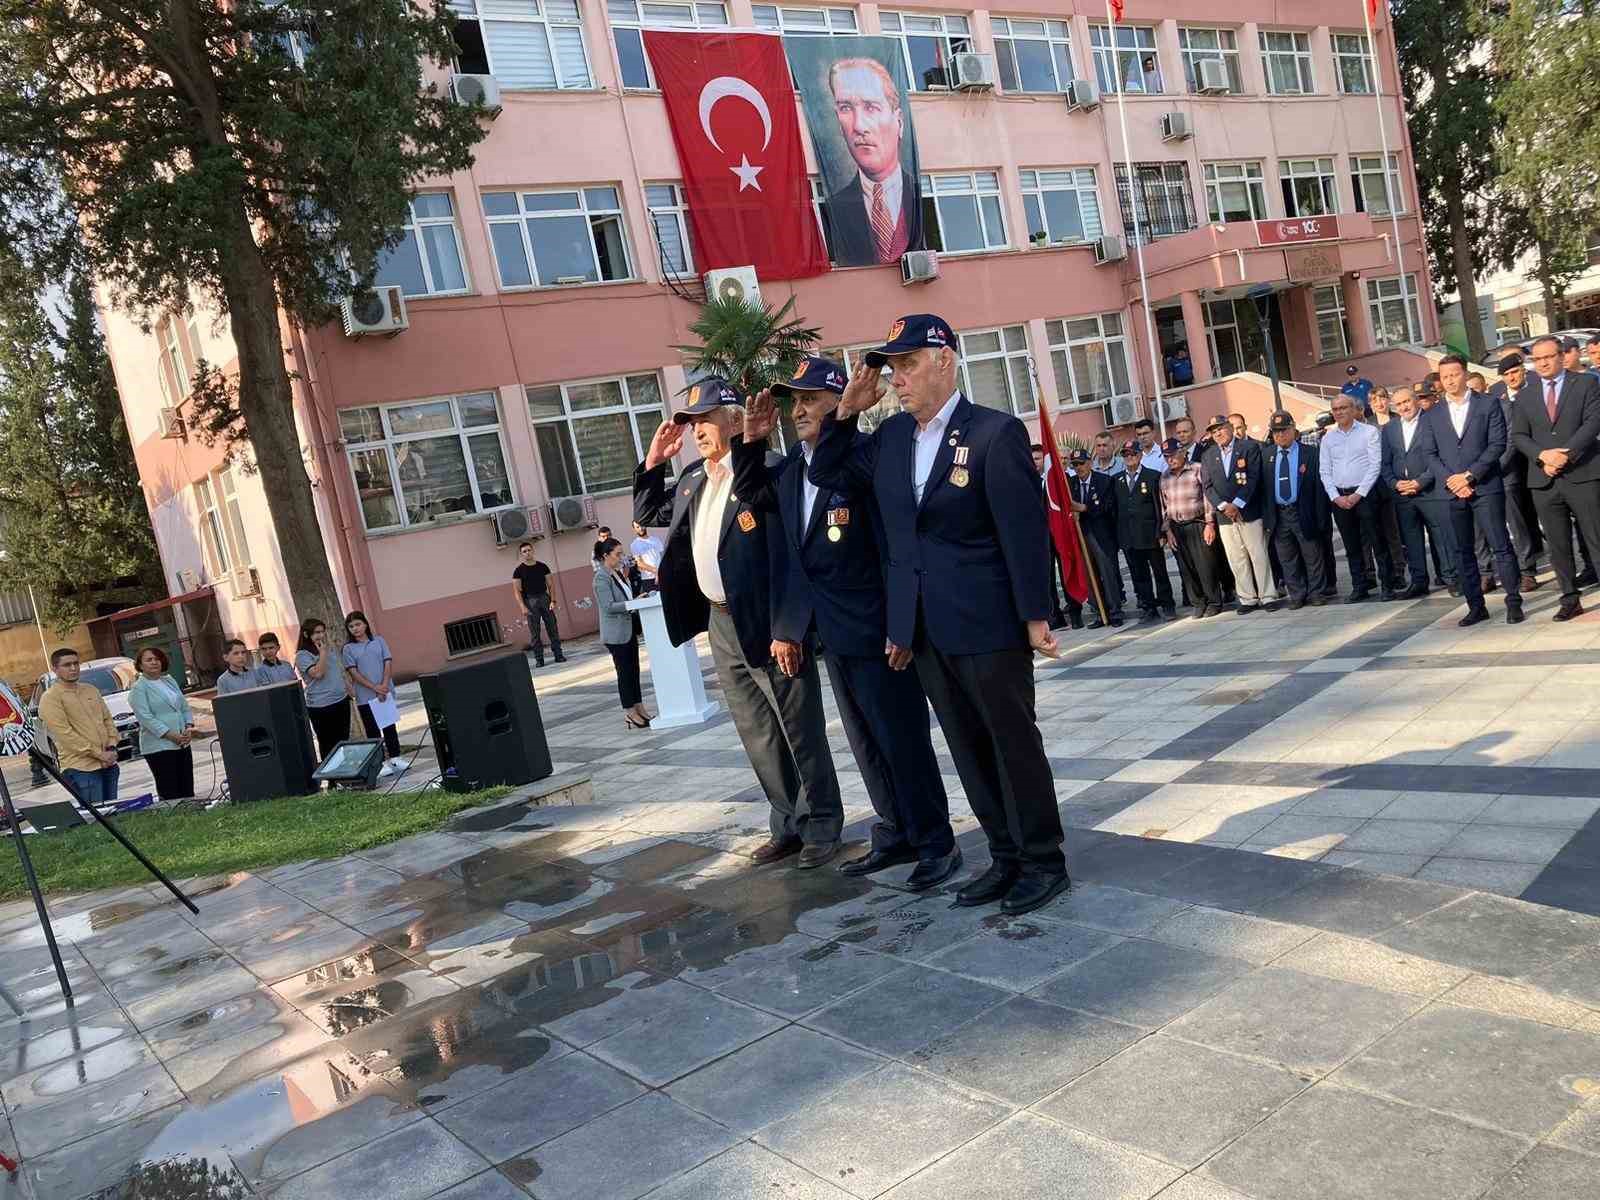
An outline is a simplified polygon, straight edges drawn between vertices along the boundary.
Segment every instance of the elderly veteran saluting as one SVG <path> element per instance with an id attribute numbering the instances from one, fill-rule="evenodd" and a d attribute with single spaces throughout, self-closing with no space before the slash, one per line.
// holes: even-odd
<path id="1" fill-rule="evenodd" d="M 735 497 L 730 452 L 743 423 L 742 396 L 724 380 L 709 377 L 690 388 L 688 405 L 657 429 L 646 458 L 634 473 L 634 520 L 649 527 L 667 527 L 667 540 L 658 575 L 665 622 L 674 646 L 708 630 L 714 662 L 737 731 L 770 804 L 770 839 L 751 855 L 759 865 L 799 854 L 800 868 L 818 867 L 836 855 L 843 817 L 839 787 L 826 736 L 819 677 L 814 660 L 800 643 L 806 632 L 775 626 L 775 589 L 781 588 L 789 568 L 782 533 L 773 514 L 758 512 Z M 702 460 L 682 470 L 671 492 L 665 485 L 666 464 L 678 453 L 690 424 Z"/>
<path id="2" fill-rule="evenodd" d="M 1046 520 L 1025 426 L 1009 414 L 975 405 L 957 389 L 956 335 L 941 317 L 917 313 L 894 322 L 885 344 L 868 352 L 817 441 L 807 476 L 822 489 L 872 493 L 884 530 L 887 555 L 887 621 L 891 667 L 911 659 L 940 721 L 968 799 L 988 839 L 993 866 L 956 893 L 959 906 L 1001 901 L 1004 913 L 1025 913 L 1046 904 L 1069 886 L 1052 775 L 1036 722 L 1032 650 L 1055 656 L 1059 650 L 1047 622 L 1050 610 Z M 886 363 L 902 409 L 864 438 L 858 437 L 857 417 L 877 401 L 878 369 Z"/>

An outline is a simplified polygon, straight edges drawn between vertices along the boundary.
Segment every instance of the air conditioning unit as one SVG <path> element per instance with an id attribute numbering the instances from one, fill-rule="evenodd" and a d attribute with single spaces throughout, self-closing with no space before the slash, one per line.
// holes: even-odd
<path id="1" fill-rule="evenodd" d="M 514 508 L 496 512 L 493 516 L 496 545 L 504 546 L 541 538 L 547 535 L 547 524 L 543 508 Z"/>
<path id="2" fill-rule="evenodd" d="M 1112 396 L 1109 402 L 1109 412 L 1110 416 L 1109 425 L 1119 425 L 1130 424 L 1138 419 L 1140 415 L 1140 408 L 1138 396 Z"/>
<path id="3" fill-rule="evenodd" d="M 753 265 L 708 271 L 704 277 L 707 296 L 723 300 L 740 300 L 753 307 L 762 307 L 762 299 L 758 280 Z"/>
<path id="4" fill-rule="evenodd" d="M 591 496 L 553 498 L 551 505 L 555 532 L 564 532 L 598 526 L 598 519 L 595 499 Z"/>
<path id="5" fill-rule="evenodd" d="M 201 585 L 198 573 L 191 569 L 182 569 L 177 572 L 177 577 L 180 594 L 187 594 L 199 590 Z"/>
<path id="6" fill-rule="evenodd" d="M 1200 59 L 1195 65 L 1195 91 L 1200 94 L 1220 94 L 1230 91 L 1230 83 L 1225 64 L 1219 59 Z"/>
<path id="7" fill-rule="evenodd" d="M 1185 140 L 1192 136 L 1191 124 L 1187 114 L 1179 112 L 1172 112 L 1161 115 L 1161 122 L 1162 140 L 1172 142 Z"/>
<path id="8" fill-rule="evenodd" d="M 159 408 L 158 417 L 159 436 L 163 439 L 187 439 L 186 427 L 177 407 L 164 407 Z"/>
<path id="9" fill-rule="evenodd" d="M 902 279 L 903 285 L 927 282 L 938 278 L 940 274 L 938 252 L 929 250 L 905 252 L 901 257 Z"/>
<path id="10" fill-rule="evenodd" d="M 499 82 L 491 75 L 475 74 L 454 74 L 451 79 L 451 92 L 454 99 L 464 106 L 482 104 L 491 120 L 498 115 L 502 108 Z"/>
<path id="11" fill-rule="evenodd" d="M 1126 247 L 1122 238 L 1116 235 L 1105 235 L 1095 240 L 1094 244 L 1095 260 L 1098 265 L 1121 261 L 1126 258 Z"/>
<path id="12" fill-rule="evenodd" d="M 995 86 L 995 61 L 993 55 L 985 53 L 966 52 L 953 55 L 950 71 L 951 84 L 956 90 L 969 91 L 992 91 Z"/>
<path id="13" fill-rule="evenodd" d="M 234 598 L 241 599 L 262 594 L 258 570 L 252 567 L 234 569 L 230 574 L 230 585 Z"/>
<path id="14" fill-rule="evenodd" d="M 395 335 L 409 326 L 402 288 L 398 286 L 385 286 L 360 292 L 341 300 L 341 306 L 344 331 L 347 337 L 359 337 L 371 335 Z"/>
<path id="15" fill-rule="evenodd" d="M 1089 81 L 1075 79 L 1068 84 L 1064 92 L 1069 111 L 1089 111 L 1099 106 L 1099 99 L 1094 87 Z"/>
<path id="16" fill-rule="evenodd" d="M 1173 395 L 1169 394 L 1164 396 L 1160 402 L 1161 409 L 1165 420 L 1174 420 L 1187 417 L 1189 413 L 1186 395 L 1181 394 Z"/>

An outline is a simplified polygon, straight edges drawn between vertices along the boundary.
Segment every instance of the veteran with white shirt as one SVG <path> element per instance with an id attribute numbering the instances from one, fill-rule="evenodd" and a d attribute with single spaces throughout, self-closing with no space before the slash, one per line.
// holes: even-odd
<path id="1" fill-rule="evenodd" d="M 1365 566 L 1366 551 L 1370 550 L 1376 560 L 1380 597 L 1386 601 L 1396 599 L 1389 582 L 1394 578 L 1389 546 L 1379 524 L 1379 494 L 1382 454 L 1378 427 L 1357 420 L 1357 402 L 1350 394 L 1342 393 L 1333 398 L 1331 409 L 1335 424 L 1324 433 L 1319 443 L 1320 475 L 1345 549 L 1353 586 L 1346 602 L 1359 602 L 1368 599 L 1372 587 Z"/>
<path id="2" fill-rule="evenodd" d="M 1379 431 L 1382 457 L 1381 476 L 1395 498 L 1395 507 L 1411 584 L 1401 599 L 1421 598 L 1429 593 L 1429 563 L 1424 540 L 1425 535 L 1434 539 L 1451 593 L 1459 593 L 1457 555 L 1453 534 L 1444 513 L 1443 490 L 1421 451 L 1418 438 L 1422 414 L 1413 390 L 1407 386 L 1395 389 L 1389 399 L 1390 419 Z"/>

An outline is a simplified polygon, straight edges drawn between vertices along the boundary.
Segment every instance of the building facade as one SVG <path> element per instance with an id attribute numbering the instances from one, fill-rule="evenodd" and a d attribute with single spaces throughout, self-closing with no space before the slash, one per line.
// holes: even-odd
<path id="1" fill-rule="evenodd" d="M 1367 45 L 1359 0 L 1130 0 L 1114 38 L 1099 0 L 1018 1 L 992 11 L 945 4 L 791 6 L 720 0 L 455 0 L 463 72 L 494 75 L 503 104 L 470 170 L 419 187 L 405 236 L 379 281 L 403 288 L 409 327 L 392 337 L 348 337 L 340 326 L 289 330 L 298 422 L 336 580 L 346 605 L 367 611 L 408 674 L 528 637 L 510 586 L 516 544 L 496 544 L 496 512 L 534 509 L 563 631 L 592 632 L 592 528 L 556 531 L 559 513 L 584 514 L 627 534 L 631 469 L 687 384 L 678 351 L 697 312 L 698 275 L 675 150 L 640 32 L 645 27 L 766 29 L 797 36 L 888 33 L 904 44 L 923 179 L 925 231 L 941 260 L 938 279 L 904 286 L 898 265 L 833 270 L 811 279 L 760 283 L 767 303 L 787 300 L 840 351 L 878 341 L 897 314 L 935 310 L 960 332 L 963 386 L 972 398 L 1034 422 L 1042 400 L 1061 431 L 1085 436 L 1154 411 L 1171 349 L 1185 343 L 1195 368 L 1184 399 L 1203 408 L 1211 381 L 1255 378 L 1269 344 L 1284 379 L 1337 382 L 1347 362 L 1407 361 L 1406 349 L 1437 341 L 1393 45 L 1384 26 Z M 296 620 L 258 479 L 195 441 L 163 435 L 163 408 L 182 414 L 189 366 L 232 359 L 225 324 L 200 310 L 136 321 L 108 311 L 110 345 L 172 592 L 212 583 L 228 634 L 289 629 Z M 965 52 L 993 56 L 993 89 L 950 89 L 946 66 Z M 1099 104 L 1073 107 L 1064 95 L 1073 79 L 1091 82 Z M 1123 238 L 1127 257 L 1099 264 L 1095 245 L 1107 235 Z M 1135 218 L 1152 312 L 1142 307 Z M 1124 172 L 1119 79 L 1133 173 Z M 816 219 L 829 226 L 811 158 Z M 1264 326 L 1249 295 L 1270 294 Z"/>

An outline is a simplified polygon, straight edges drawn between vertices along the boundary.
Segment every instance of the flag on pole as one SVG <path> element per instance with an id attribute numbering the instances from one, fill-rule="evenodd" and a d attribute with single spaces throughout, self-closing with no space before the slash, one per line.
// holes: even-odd
<path id="1" fill-rule="evenodd" d="M 1059 447 L 1048 415 L 1046 404 L 1041 397 L 1039 402 L 1040 442 L 1045 454 L 1045 489 L 1048 502 L 1047 515 L 1051 536 L 1059 560 L 1063 587 L 1070 598 L 1079 605 L 1087 601 L 1089 585 L 1087 570 L 1075 524 L 1076 516 L 1071 507 L 1069 486 L 1060 459 Z"/>
<path id="2" fill-rule="evenodd" d="M 1370 20 L 1376 21 L 1382 4 L 1382 0 L 1367 0 L 1368 11 Z"/>
<path id="3" fill-rule="evenodd" d="M 1119 22 L 1123 20 L 1124 10 L 1124 0 L 1109 0 L 1109 6 L 1112 16 L 1113 22 Z M 1369 0 L 1369 4 L 1376 3 L 1376 0 Z"/>

